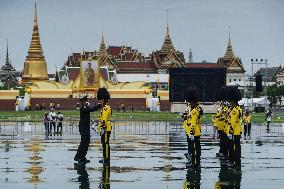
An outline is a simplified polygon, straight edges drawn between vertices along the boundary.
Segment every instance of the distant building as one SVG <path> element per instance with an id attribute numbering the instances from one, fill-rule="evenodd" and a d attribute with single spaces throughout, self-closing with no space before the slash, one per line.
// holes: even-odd
<path id="1" fill-rule="evenodd" d="M 14 67 L 12 65 L 10 61 L 9 57 L 8 40 L 7 42 L 6 60 L 5 62 L 2 66 L 0 72 L 0 81 L 2 85 L 5 89 L 9 89 L 14 88 L 19 86 L 19 82 L 17 78 L 18 77 L 20 76 L 20 72 L 16 71 Z"/>
<path id="2" fill-rule="evenodd" d="M 244 86 L 244 77 L 245 71 L 244 67 L 240 58 L 235 56 L 233 51 L 230 34 L 229 33 L 229 38 L 227 48 L 224 56 L 219 58 L 217 62 L 220 66 L 227 69 L 226 82 L 227 85 L 231 85 Z"/>
<path id="3" fill-rule="evenodd" d="M 281 83 L 282 80 L 283 82 L 283 70 L 281 66 L 277 67 L 260 68 L 254 75 L 254 76 L 259 74 L 262 75 L 262 82 L 264 83 L 266 81 L 268 86 L 275 84 Z"/>

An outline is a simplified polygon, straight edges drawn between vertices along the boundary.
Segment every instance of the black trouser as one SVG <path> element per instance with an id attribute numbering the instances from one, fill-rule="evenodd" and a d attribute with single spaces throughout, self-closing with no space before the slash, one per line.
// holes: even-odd
<path id="1" fill-rule="evenodd" d="M 188 146 L 188 155 L 192 154 L 193 149 L 193 145 L 194 141 L 190 139 L 190 137 L 186 134 Z"/>
<path id="2" fill-rule="evenodd" d="M 59 128 L 60 128 L 60 132 L 62 132 L 63 125 L 62 122 L 58 122 L 57 127 L 57 134 L 59 132 Z"/>
<path id="3" fill-rule="evenodd" d="M 250 138 L 251 128 L 251 123 L 248 123 L 244 125 L 244 137 L 249 136 Z"/>
<path id="4" fill-rule="evenodd" d="M 267 121 L 267 132 L 269 132 L 270 121 Z"/>
<path id="5" fill-rule="evenodd" d="M 81 159 L 85 159 L 85 157 L 87 153 L 90 142 L 90 130 L 88 125 L 88 127 L 86 126 L 87 129 L 79 129 L 79 130 L 81 137 L 80 145 L 79 146 L 77 152 L 75 156 L 75 158 Z"/>
<path id="6" fill-rule="evenodd" d="M 242 136 L 238 135 L 234 135 L 233 138 L 233 159 L 232 157 L 233 163 L 237 165 L 241 163 L 241 150 L 240 137 Z"/>
<path id="7" fill-rule="evenodd" d="M 200 143 L 200 136 L 194 136 L 192 151 L 191 154 L 192 152 L 192 164 L 198 166 L 200 165 L 201 148 Z"/>
<path id="8" fill-rule="evenodd" d="M 102 133 L 101 136 L 101 142 L 103 149 L 103 157 L 105 161 L 105 162 L 109 162 L 110 158 L 110 149 L 109 140 L 111 132 L 107 131 L 106 131 Z"/>
<path id="9" fill-rule="evenodd" d="M 224 132 L 222 130 L 218 130 L 218 132 L 220 143 L 219 153 L 225 154 L 223 153 L 225 153 L 224 146 L 224 139 L 225 141 L 224 136 Z"/>
<path id="10" fill-rule="evenodd" d="M 44 122 L 45 130 L 46 137 L 48 137 L 49 133 L 49 122 Z"/>
<path id="11" fill-rule="evenodd" d="M 231 140 L 229 137 L 228 140 L 228 159 L 231 160 L 229 161 L 233 163 L 233 159 L 234 149 L 234 143 L 232 135 L 231 138 L 232 136 Z"/>
<path id="12" fill-rule="evenodd" d="M 53 129 L 55 133 L 56 127 L 56 122 L 55 121 L 51 121 L 50 124 L 49 132 L 51 133 L 52 129 L 52 125 L 53 127 Z"/>
<path id="13" fill-rule="evenodd" d="M 230 142 L 228 137 L 223 131 L 223 148 L 224 152 L 223 152 L 226 158 L 228 158 L 229 154 L 229 142 Z"/>

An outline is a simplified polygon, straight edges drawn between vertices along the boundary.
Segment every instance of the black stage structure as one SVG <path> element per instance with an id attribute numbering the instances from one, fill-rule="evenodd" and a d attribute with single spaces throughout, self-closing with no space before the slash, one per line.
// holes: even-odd
<path id="1" fill-rule="evenodd" d="M 192 87 L 197 89 L 199 94 L 200 102 L 215 102 L 215 94 L 216 90 L 226 85 L 226 69 L 218 67 L 219 68 L 207 68 L 205 67 L 199 68 L 193 67 L 195 68 L 171 68 L 169 71 L 169 94 L 170 102 L 185 102 L 185 97 L 184 95 L 186 90 Z"/>

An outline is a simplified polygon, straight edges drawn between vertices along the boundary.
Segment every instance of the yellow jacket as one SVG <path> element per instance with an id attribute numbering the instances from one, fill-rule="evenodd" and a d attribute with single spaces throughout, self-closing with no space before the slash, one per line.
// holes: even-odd
<path id="1" fill-rule="evenodd" d="M 111 132 L 112 130 L 112 125 L 110 121 L 111 116 L 112 112 L 112 111 L 111 107 L 107 104 L 105 105 L 103 105 L 105 106 L 101 108 L 101 114 L 100 112 L 99 122 L 98 131 L 101 132 L 101 129 L 104 127 L 107 129 L 105 130 Z"/>
<path id="2" fill-rule="evenodd" d="M 233 107 L 230 113 L 230 123 L 231 129 L 233 132 L 229 134 L 237 135 L 241 135 L 242 129 L 242 125 L 241 127 L 242 121 L 242 109 L 238 106 L 234 106 L 236 107 Z"/>
<path id="3" fill-rule="evenodd" d="M 198 107 L 193 108 L 190 112 L 188 119 L 184 121 L 183 126 L 183 128 L 185 128 L 186 133 L 188 136 L 192 135 L 196 136 L 200 136 L 201 134 L 201 123 L 200 119 L 202 112 L 201 112 L 202 110 L 200 106 L 196 106 Z"/>
<path id="4" fill-rule="evenodd" d="M 251 115 L 245 115 L 244 118 L 244 123 L 245 123 L 248 124 L 246 123 L 251 123 Z"/>

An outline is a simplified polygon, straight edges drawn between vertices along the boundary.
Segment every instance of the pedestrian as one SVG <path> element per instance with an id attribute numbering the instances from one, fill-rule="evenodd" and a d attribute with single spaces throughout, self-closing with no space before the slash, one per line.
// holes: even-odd
<path id="1" fill-rule="evenodd" d="M 49 120 L 50 122 L 49 118 L 49 114 L 46 112 L 45 111 L 44 119 L 43 120 L 45 129 L 46 139 L 48 137 L 49 133 Z"/>
<path id="2" fill-rule="evenodd" d="M 50 125 L 49 134 L 51 135 L 52 128 L 53 126 L 54 135 L 56 130 L 56 125 L 57 115 L 53 108 L 51 108 L 51 110 L 49 114 Z"/>
<path id="3" fill-rule="evenodd" d="M 198 95 L 196 90 L 194 89 L 190 89 L 186 92 L 185 97 L 186 95 L 186 101 L 190 103 L 190 112 L 187 120 L 187 124 L 185 125 L 187 136 L 189 151 L 191 151 L 191 158 L 188 163 L 187 166 L 199 167 L 200 165 L 201 148 L 200 144 L 201 126 L 201 116 L 203 115 L 203 111 L 201 107 L 199 106 L 198 101 Z"/>
<path id="4" fill-rule="evenodd" d="M 251 132 L 251 116 L 248 110 L 247 110 L 244 117 L 244 139 L 251 139 L 251 134 L 250 136 Z"/>
<path id="5" fill-rule="evenodd" d="M 271 109 L 268 109 L 266 113 L 266 119 L 267 125 L 267 129 L 266 129 L 269 134 L 270 128 L 270 123 L 272 119 L 272 113 Z"/>
<path id="6" fill-rule="evenodd" d="M 90 107 L 90 103 L 88 102 L 88 98 L 89 97 L 85 96 L 80 99 L 81 104 L 80 113 L 79 130 L 81 137 L 80 145 L 79 146 L 76 154 L 74 158 L 74 160 L 79 162 L 80 163 L 86 163 L 90 162 L 86 157 L 90 141 L 90 112 L 92 112 L 96 111 L 100 109 L 102 105 L 99 102 L 99 104 L 92 107 Z"/>
<path id="7" fill-rule="evenodd" d="M 57 134 L 63 135 L 62 134 L 63 122 L 64 116 L 60 113 L 62 112 L 58 112 L 57 117 Z M 60 128 L 60 132 L 59 130 Z"/>
<path id="8" fill-rule="evenodd" d="M 108 104 L 110 97 L 110 95 L 106 88 L 99 88 L 98 92 L 97 93 L 97 97 L 99 101 L 103 100 L 103 104 L 101 109 L 101 113 L 99 119 L 98 131 L 100 134 L 101 138 L 101 142 L 103 150 L 103 161 L 100 161 L 104 164 L 109 164 L 110 162 L 110 149 L 109 140 L 112 129 L 112 125 L 110 121 L 112 112 L 112 110 L 109 104 Z"/>

